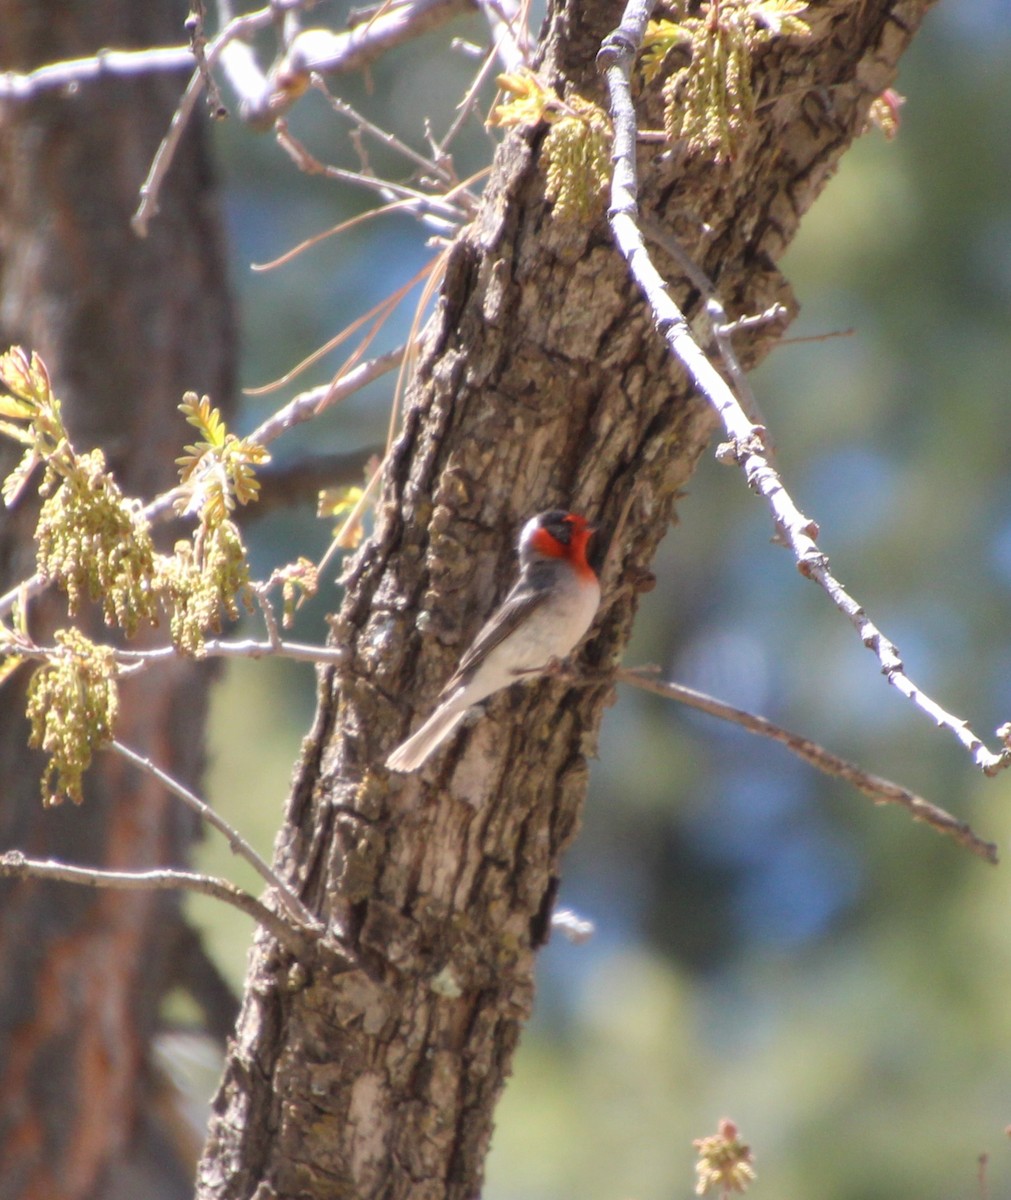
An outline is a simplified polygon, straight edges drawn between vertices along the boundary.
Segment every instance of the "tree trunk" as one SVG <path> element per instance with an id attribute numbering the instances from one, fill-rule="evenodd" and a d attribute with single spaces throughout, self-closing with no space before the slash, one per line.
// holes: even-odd
<path id="1" fill-rule="evenodd" d="M 535 953 L 546 938 L 564 850 L 576 833 L 598 726 L 636 608 L 635 588 L 674 514 L 675 500 L 712 433 L 714 420 L 665 350 L 614 248 L 603 215 L 589 228 L 553 220 L 544 196 L 540 130 L 510 135 L 497 159 L 479 217 L 454 244 L 372 536 L 351 566 L 334 638 L 348 649 L 347 665 L 323 674 L 317 715 L 279 837 L 277 860 L 334 932 L 310 962 L 294 965 L 267 937 L 260 938 L 200 1174 L 200 1197 L 468 1198 L 479 1194 L 494 1109 L 532 1003 Z M 833 1 L 811 7 L 812 38 L 775 40 L 755 62 L 759 113 L 732 162 L 722 167 L 646 142 L 639 155 L 644 210 L 704 266 L 732 316 L 757 313 L 791 296 L 774 264 L 885 86 L 926 7 L 922 0 Z M 484 716 L 417 776 L 390 775 L 385 756 L 431 707 L 457 659 L 513 576 L 515 531 L 533 511 L 560 505 L 612 526 L 634 488 L 637 496 L 597 622 L 578 661 L 585 681 L 549 679 L 495 697 Z M 621 5 L 588 0 L 555 6 L 549 15 L 543 74 L 602 100 L 594 59 L 602 38 L 620 19 Z M 657 258 L 683 308 L 695 315 L 700 299 L 670 257 Z M 783 324 L 742 338 L 746 365 L 759 358 Z M 641 90 L 640 127 L 661 127 L 658 96 Z"/>
<path id="2" fill-rule="evenodd" d="M 140 242 L 128 228 L 140 184 L 185 83 L 183 76 L 85 83 L 73 96 L 52 93 L 0 112 L 0 347 L 20 343 L 45 357 L 78 448 L 102 445 L 126 493 L 150 496 L 174 482 L 173 462 L 186 431 L 176 407 L 188 387 L 230 402 L 233 385 L 234 339 L 223 252 L 203 138 L 197 129 L 187 136 L 168 179 L 152 235 Z M 165 893 L 87 892 L 60 884 L 0 882 L 0 1199 L 5 1200 L 78 1200 L 121 1196 L 180 1197 L 192 1194 L 192 1163 L 182 1161 L 155 1112 L 148 1052 L 177 949 L 185 937 L 178 898 Z M 100 755 L 85 782 L 86 805 L 43 811 L 39 794 L 40 756 L 25 754 L 24 671 L 6 686 L 0 708 L 0 846 L 69 862 L 134 869 L 184 863 L 196 831 L 173 797 L 111 755 Z M 135 48 L 182 41 L 186 3 L 0 0 L 0 68 L 21 70 L 90 54 L 102 47 Z M 179 662 L 165 674 L 146 673 L 124 684 L 117 736 L 193 785 L 201 773 L 207 670 Z M 34 573 L 34 509 L 27 495 L 0 525 L 0 592 Z M 62 597 L 47 593 L 30 606 L 30 631 L 42 643 L 67 619 Z M 5 441 L 0 465 L 9 470 L 17 450 Z M 91 634 L 108 634 L 92 613 Z"/>

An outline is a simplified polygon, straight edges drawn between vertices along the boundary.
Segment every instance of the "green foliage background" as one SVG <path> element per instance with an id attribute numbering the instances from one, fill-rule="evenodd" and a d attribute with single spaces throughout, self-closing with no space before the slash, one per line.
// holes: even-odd
<path id="1" fill-rule="evenodd" d="M 1011 1195 L 1011 1012 L 1011 875 L 982 864 L 925 828 L 797 765 L 782 750 L 643 694 L 623 692 L 605 722 L 582 836 L 569 857 L 562 899 L 598 924 L 595 939 L 579 948 L 557 938 L 542 956 L 539 1006 L 499 1116 L 486 1200 L 662 1200 L 692 1192 L 692 1142 L 730 1115 L 756 1151 L 755 1197 L 912 1200 L 981 1196 L 977 1158 L 986 1152 L 989 1195 Z M 1011 8 L 1006 0 L 962 0 L 934 9 L 897 82 L 908 99 L 896 142 L 871 132 L 854 149 L 808 219 L 784 266 L 804 307 L 793 337 L 853 330 L 850 336 L 780 347 L 753 379 L 796 500 L 818 522 L 836 572 L 902 650 L 911 676 L 985 735 L 1011 716 L 1008 621 L 1011 577 L 1008 381 L 1011 376 L 1011 129 Z M 737 474 L 704 463 L 658 561 L 659 588 L 645 599 L 628 663 L 657 662 L 675 678 L 767 715 L 970 819 L 1007 854 L 1011 779 L 982 780 L 959 748 L 890 690 L 846 623 L 770 541 L 769 518 Z M 280 373 L 418 268 L 429 252 L 408 220 L 396 217 L 330 241 L 281 271 L 252 276 L 246 268 L 364 206 L 366 198 L 298 174 L 273 145 L 232 124 L 218 134 L 245 327 L 244 382 L 256 385 Z M 214 698 L 212 799 L 269 848 L 298 746 L 312 716 L 314 680 L 308 667 L 235 663 Z M 369 94 L 360 79 L 339 81 L 341 94 L 418 143 L 424 111 L 444 124 L 473 67 L 433 35 L 377 67 Z M 347 448 L 383 438 L 392 383 L 385 382 L 295 438 L 287 453 Z M 324 547 L 328 528 L 287 513 L 249 527 L 261 567 Z M 251 930 L 232 912 L 196 904 L 218 953 L 239 985 Z M 345 132 L 311 96 L 294 119 L 322 157 L 354 163 Z M 299 633 L 322 637 L 321 614 L 338 603 L 329 584 Z M 459 173 L 486 157 L 486 134 L 474 123 Z M 243 873 L 209 840 L 202 865 Z M 268 402 L 254 401 L 245 416 L 251 426 Z M 479 24 L 452 31 L 481 38 Z"/>

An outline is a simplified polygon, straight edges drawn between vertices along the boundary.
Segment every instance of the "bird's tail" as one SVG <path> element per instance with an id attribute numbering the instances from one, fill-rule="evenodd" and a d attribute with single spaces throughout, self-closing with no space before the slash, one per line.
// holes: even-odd
<path id="1" fill-rule="evenodd" d="M 460 706 L 447 702 L 437 708 L 424 724 L 388 757 L 386 764 L 389 769 L 401 772 L 410 772 L 420 767 L 452 734 L 466 713 L 468 705 Z"/>

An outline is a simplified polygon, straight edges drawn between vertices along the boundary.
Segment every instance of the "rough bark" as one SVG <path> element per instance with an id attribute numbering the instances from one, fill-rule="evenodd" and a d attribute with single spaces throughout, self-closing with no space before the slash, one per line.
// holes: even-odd
<path id="1" fill-rule="evenodd" d="M 184 389 L 194 388 L 227 402 L 233 385 L 234 340 L 223 254 L 203 139 L 195 130 L 176 161 L 151 238 L 138 242 L 128 227 L 140 183 L 186 80 L 178 76 L 125 81 L 108 78 L 70 95 L 52 95 L 0 112 L 0 344 L 18 343 L 40 352 L 50 367 L 72 436 L 83 450 L 101 444 L 127 493 L 150 496 L 170 484 L 185 428 L 176 409 Z M 177 896 L 89 891 L 44 883 L 0 884 L 0 1196 L 5 1200 L 108 1200 L 119 1195 L 182 1196 L 192 1193 L 192 1163 L 182 1163 L 154 1109 L 148 1047 L 185 938 Z M 22 677 L 6 684 L 0 707 L 0 846 L 72 862 L 133 869 L 184 862 L 196 831 L 175 800 L 111 755 L 101 755 L 85 783 L 86 805 L 44 811 L 39 800 L 39 756 L 27 756 Z M 181 40 L 185 2 L 0 0 L 0 67 L 20 70 L 93 53 L 102 46 L 141 47 Z M 202 770 L 206 672 L 180 663 L 167 674 L 138 676 L 123 688 L 119 738 L 195 785 Z M 34 573 L 34 512 L 27 496 L 0 525 L 0 592 Z M 31 607 L 31 631 L 43 642 L 67 619 L 63 601 L 49 593 Z M 12 465 L 19 451 L 5 442 L 0 467 Z M 92 633 L 108 634 L 91 615 Z"/>
<path id="2" fill-rule="evenodd" d="M 352 565 L 334 636 L 351 650 L 347 666 L 323 676 L 317 713 L 278 843 L 277 860 L 340 938 L 296 969 L 263 938 L 250 971 L 244 1007 L 201 1170 L 201 1197 L 470 1197 L 478 1195 L 495 1106 L 532 1001 L 535 953 L 546 937 L 563 852 L 578 829 L 590 755 L 609 692 L 607 673 L 623 652 L 636 606 L 635 591 L 612 581 L 580 662 L 586 682 L 551 679 L 496 697 L 485 716 L 418 777 L 389 776 L 384 757 L 430 706 L 459 654 L 512 577 L 514 531 L 533 510 L 561 504 L 611 525 L 633 487 L 640 493 L 619 554 L 623 581 L 642 577 L 674 512 L 675 499 L 712 432 L 713 420 L 668 357 L 613 249 L 603 216 L 591 229 L 560 225 L 549 216 L 535 133 L 511 136 L 499 155 L 480 215 L 455 243 L 379 511 L 376 533 Z M 736 159 L 723 168 L 644 144 L 640 156 L 644 206 L 708 270 L 732 316 L 791 299 L 774 264 L 850 142 L 862 131 L 870 101 L 893 80 L 897 61 L 927 7 L 921 0 L 828 1 L 812 5 L 813 39 L 774 43 L 758 61 L 759 118 Z M 544 46 L 547 74 L 600 99 L 594 59 L 602 37 L 618 22 L 620 5 L 586 0 L 554 6 Z M 680 303 L 693 314 L 700 302 L 673 263 L 659 257 Z M 766 329 L 741 348 L 745 362 L 757 361 L 776 332 Z M 642 127 L 661 125 L 656 95 L 642 95 Z"/>

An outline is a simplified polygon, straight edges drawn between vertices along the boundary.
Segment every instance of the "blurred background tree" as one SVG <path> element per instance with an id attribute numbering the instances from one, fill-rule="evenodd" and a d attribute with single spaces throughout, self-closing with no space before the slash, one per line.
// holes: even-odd
<path id="1" fill-rule="evenodd" d="M 875 810 L 842 785 L 828 785 L 778 749 L 646 696 L 621 691 L 603 731 L 583 833 L 569 856 L 561 900 L 596 922 L 597 936 L 579 948 L 556 939 L 541 956 L 539 1007 L 500 1113 L 486 1191 L 488 1197 L 665 1197 L 689 1190 L 693 1140 L 730 1114 L 757 1151 L 758 1195 L 816 1194 L 824 1198 L 978 1196 L 978 1155 L 987 1152 L 990 1195 L 1008 1192 L 1008 1026 L 1001 987 L 1008 956 L 1006 872 L 991 870 L 894 810 Z M 936 8 L 903 64 L 899 88 L 908 98 L 898 139 L 865 136 L 807 220 L 784 265 L 804 309 L 791 336 L 851 335 L 779 348 L 753 379 L 798 501 L 820 524 L 837 572 L 901 646 L 913 675 L 984 732 L 1011 716 L 1004 629 L 1011 564 L 1003 413 L 1011 259 L 1007 200 L 1009 5 L 968 0 Z M 767 515 L 734 474 L 703 464 L 657 565 L 659 587 L 643 604 L 628 662 L 656 661 L 672 676 L 778 720 L 955 810 L 1004 847 L 1006 782 L 979 779 L 962 753 L 891 693 L 841 620 L 770 541 Z M 331 240 L 266 276 L 247 269 L 366 206 L 366 197 L 296 172 L 274 144 L 229 121 L 215 128 L 242 320 L 241 382 L 252 387 L 278 376 L 422 265 L 429 253 L 409 219 L 394 217 Z M 310 669 L 285 664 L 231 665 L 213 700 L 211 797 L 268 850 L 314 696 Z M 472 60 L 428 57 L 417 44 L 394 52 L 341 94 L 408 139 L 422 138 L 424 115 L 444 123 L 474 70 Z M 319 444 L 354 450 L 385 437 L 390 385 L 382 382 L 288 443 L 293 458 Z M 330 525 L 278 511 L 250 530 L 258 568 L 324 549 Z M 238 987 L 251 930 L 228 913 L 196 901 L 190 907 Z M 321 99 L 300 106 L 291 123 L 351 163 L 356 159 Z M 487 159 L 487 135 L 475 118 L 458 153 L 461 176 Z M 337 593 L 327 591 L 302 615 L 303 630 L 318 630 Z M 253 427 L 275 400 L 247 400 L 241 427 Z M 242 876 L 208 841 L 204 864 Z M 484 39 L 478 18 L 453 26 L 461 39 Z M 384 332 L 390 346 L 406 334 L 410 314 Z"/>
<path id="2" fill-rule="evenodd" d="M 145 242 L 128 234 L 139 178 L 169 123 L 186 78 L 177 72 L 82 86 L 74 98 L 49 93 L 28 104 L 0 104 L 0 350 L 23 343 L 49 362 L 71 436 L 83 450 L 100 445 L 126 494 L 152 495 L 173 484 L 183 425 L 176 406 L 187 387 L 210 392 L 227 411 L 235 402 L 235 320 L 205 129 L 189 129 L 162 197 L 162 221 Z M 185 919 L 181 896 L 167 892 L 126 895 L 3 879 L 0 885 L 0 1198 L 172 1197 L 188 1186 L 197 1141 L 182 1123 L 167 1121 L 169 1088 L 149 1066 L 148 1043 L 162 1023 L 162 997 L 175 984 L 196 997 L 200 974 L 216 996 L 218 1038 L 228 1023 L 228 993 Z M 197 821 L 157 784 L 110 755 L 100 755 L 87 783 L 88 805 L 43 809 L 38 788 L 44 755 L 26 750 L 25 670 L 4 681 L 0 710 L 0 846 L 82 865 L 139 869 L 185 864 L 198 834 Z M 98 47 L 140 48 L 178 40 L 186 3 L 92 5 L 85 0 L 0 0 L 0 69 L 22 71 L 93 54 Z M 210 664 L 178 661 L 168 672 L 124 680 L 118 735 L 194 787 L 203 771 Z M 30 487 L 0 518 L 0 593 L 33 575 L 38 502 Z M 66 605 L 53 591 L 33 603 L 28 628 L 43 645 L 66 620 Z M 23 450 L 5 436 L 0 445 L 0 475 L 7 477 Z M 94 605 L 82 615 L 81 626 L 97 638 L 106 631 Z"/>

